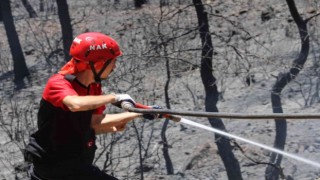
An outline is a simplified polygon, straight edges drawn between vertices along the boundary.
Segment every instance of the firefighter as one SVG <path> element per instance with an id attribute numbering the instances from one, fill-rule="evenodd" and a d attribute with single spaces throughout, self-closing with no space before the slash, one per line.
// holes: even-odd
<path id="1" fill-rule="evenodd" d="M 96 148 L 95 139 L 95 134 L 123 131 L 127 123 L 135 118 L 143 116 L 149 119 L 155 119 L 155 115 L 126 112 L 115 114 L 103 114 L 106 104 L 113 104 L 119 107 L 124 102 L 134 105 L 135 101 L 127 94 L 111 94 L 103 95 L 100 82 L 108 77 L 116 65 L 116 57 L 123 55 L 118 44 L 115 40 L 104 34 L 96 32 L 89 32 L 78 35 L 73 41 L 70 50 L 71 60 L 61 68 L 59 72 L 50 77 L 43 92 L 38 113 L 38 130 L 30 136 L 30 140 L 25 150 L 25 157 L 27 161 L 31 161 L 33 165 L 31 169 L 31 179 L 116 179 L 116 178 L 106 174 L 92 164 Z"/>

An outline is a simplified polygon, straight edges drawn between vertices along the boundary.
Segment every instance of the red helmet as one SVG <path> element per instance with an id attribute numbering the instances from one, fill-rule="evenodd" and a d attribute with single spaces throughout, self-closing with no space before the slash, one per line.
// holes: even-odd
<path id="1" fill-rule="evenodd" d="M 121 55 L 122 55 L 122 53 L 117 42 L 115 40 L 108 36 L 104 34 L 96 32 L 87 32 L 89 33 L 84 33 L 77 36 L 73 41 L 70 50 L 70 54 L 74 59 L 82 61 L 90 61 L 95 63 L 95 62 L 108 60 L 113 59 Z"/>
<path id="2" fill-rule="evenodd" d="M 59 72 L 61 74 L 72 74 L 83 71 L 87 69 L 91 69 L 95 72 L 100 69 L 99 73 L 102 72 L 108 63 L 106 61 L 111 60 L 123 54 L 122 53 L 117 42 L 110 37 L 104 34 L 96 32 L 87 32 L 89 33 L 84 33 L 77 36 L 73 41 L 70 50 L 70 54 L 73 58 L 64 66 L 63 66 Z M 94 67 L 90 67 L 91 62 Z"/>

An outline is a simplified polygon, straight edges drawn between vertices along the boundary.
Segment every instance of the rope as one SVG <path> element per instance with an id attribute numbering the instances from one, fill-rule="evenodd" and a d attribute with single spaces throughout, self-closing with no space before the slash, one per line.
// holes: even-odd
<path id="1" fill-rule="evenodd" d="M 233 113 L 211 112 L 206 112 L 186 111 L 182 111 L 163 109 L 143 109 L 131 107 L 126 107 L 127 110 L 132 112 L 141 113 L 145 113 L 160 114 L 167 115 L 165 114 L 174 115 L 189 116 L 198 117 L 219 118 L 241 119 L 319 119 L 320 121 L 320 114 L 318 113 L 301 114 L 297 113 L 286 113 L 288 114 L 282 113 L 258 114 Z M 181 119 L 178 117 L 172 116 L 172 117 Z"/>

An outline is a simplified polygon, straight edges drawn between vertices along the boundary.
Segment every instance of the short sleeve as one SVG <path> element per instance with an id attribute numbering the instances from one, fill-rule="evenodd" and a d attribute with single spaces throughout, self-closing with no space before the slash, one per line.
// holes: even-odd
<path id="1" fill-rule="evenodd" d="M 78 94 L 73 88 L 71 84 L 68 80 L 64 79 L 64 76 L 60 75 L 53 75 L 48 81 L 43 94 L 43 99 L 44 99 L 52 104 L 53 106 L 63 108 L 61 109 L 67 110 L 69 109 L 63 104 L 63 99 L 67 96 L 78 95 Z"/>

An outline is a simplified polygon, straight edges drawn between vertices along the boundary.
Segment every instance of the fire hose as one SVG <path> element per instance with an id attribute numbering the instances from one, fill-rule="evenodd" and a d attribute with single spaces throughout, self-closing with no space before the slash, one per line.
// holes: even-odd
<path id="1" fill-rule="evenodd" d="M 139 113 L 143 113 L 160 114 L 164 116 L 165 118 L 178 122 L 181 120 L 181 116 L 176 116 L 174 115 L 189 116 L 198 117 L 219 118 L 241 119 L 297 119 L 320 119 L 320 113 L 298 114 L 300 113 L 280 113 L 258 114 L 253 114 L 237 113 L 233 113 L 211 112 L 205 112 L 185 111 L 181 111 L 165 109 L 152 109 L 152 107 L 137 103 L 136 103 L 134 107 L 131 103 L 122 103 L 122 108 L 129 111 Z"/>
<path id="2" fill-rule="evenodd" d="M 166 118 L 178 122 L 184 123 L 190 125 L 210 131 L 221 135 L 226 137 L 235 139 L 267 150 L 305 163 L 313 166 L 320 169 L 320 163 L 315 161 L 304 158 L 294 154 L 259 143 L 236 135 L 227 132 L 222 130 L 211 127 L 206 126 L 184 118 L 174 115 L 180 115 L 202 117 L 225 118 L 248 119 L 308 119 L 320 119 L 320 114 L 284 114 L 280 113 L 268 114 L 253 114 L 231 113 L 225 113 L 205 112 L 183 111 L 177 111 L 165 109 L 154 109 L 150 106 L 148 106 L 137 103 L 134 105 L 128 102 L 123 102 L 120 106 L 124 109 L 132 112 L 143 113 L 162 114 Z"/>

